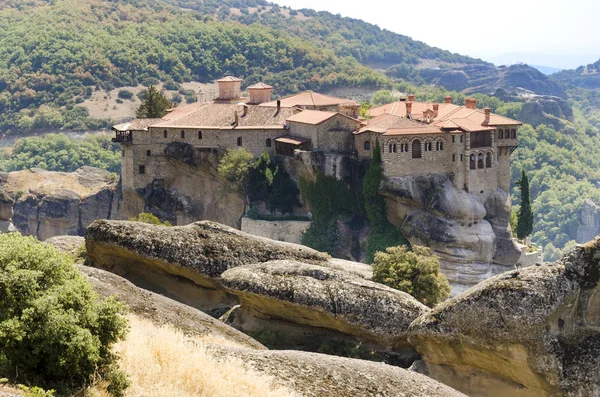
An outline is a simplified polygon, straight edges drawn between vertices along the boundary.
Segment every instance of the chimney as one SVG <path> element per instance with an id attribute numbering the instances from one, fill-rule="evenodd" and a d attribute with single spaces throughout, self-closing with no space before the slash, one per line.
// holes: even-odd
<path id="1" fill-rule="evenodd" d="M 237 111 L 234 111 L 234 118 L 235 116 L 234 126 L 238 126 L 239 122 L 239 117 Z"/>
<path id="2" fill-rule="evenodd" d="M 437 117 L 438 117 L 439 108 L 439 104 L 435 103 L 437 104 L 433 104 L 434 118 Z"/>
<path id="3" fill-rule="evenodd" d="M 486 107 L 485 109 L 484 107 L 484 113 L 485 117 L 484 121 L 482 125 L 486 126 L 489 125 L 491 110 L 491 108 L 490 107 Z"/>
<path id="4" fill-rule="evenodd" d="M 446 96 L 445 99 L 445 103 L 447 104 L 451 104 L 452 102 L 452 96 Z"/>
<path id="5" fill-rule="evenodd" d="M 469 109 L 476 109 L 477 100 L 473 98 L 466 98 L 465 101 L 465 107 Z"/>
<path id="6" fill-rule="evenodd" d="M 244 104 L 243 106 L 243 110 L 242 117 L 246 117 L 248 110 L 248 105 Z"/>
<path id="7" fill-rule="evenodd" d="M 277 100 L 277 113 L 279 113 L 281 108 L 281 100 Z"/>
<path id="8" fill-rule="evenodd" d="M 415 95 L 413 94 L 409 95 L 408 96 L 408 101 L 410 102 L 414 102 L 415 100 Z"/>
<path id="9" fill-rule="evenodd" d="M 409 118 L 409 117 L 412 113 L 412 102 L 406 102 L 406 117 Z"/>

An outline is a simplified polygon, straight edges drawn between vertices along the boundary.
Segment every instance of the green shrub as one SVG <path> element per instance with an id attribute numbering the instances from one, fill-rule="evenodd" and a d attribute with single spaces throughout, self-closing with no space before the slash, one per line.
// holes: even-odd
<path id="1" fill-rule="evenodd" d="M 118 93 L 118 98 L 123 99 L 131 100 L 133 98 L 134 94 L 134 93 L 128 90 L 121 89 Z"/>
<path id="2" fill-rule="evenodd" d="M 173 225 L 168 221 L 166 221 L 162 222 L 159 218 L 154 215 L 150 213 L 140 213 L 137 217 L 133 217 L 129 219 L 129 221 L 140 222 L 155 225 L 166 226 L 170 227 Z"/>
<path id="3" fill-rule="evenodd" d="M 408 293 L 421 302 L 429 306 L 433 306 L 449 297 L 450 287 L 447 279 L 440 271 L 440 261 L 430 248 L 415 246 L 411 252 L 406 246 L 389 247 L 385 252 L 376 252 L 373 264 L 373 280 L 404 292 Z"/>
<path id="4" fill-rule="evenodd" d="M 0 235 L 0 371 L 14 383 L 19 382 L 34 384 L 46 388 L 55 388 L 63 391 L 89 385 L 94 375 L 103 378 L 115 370 L 116 356 L 112 351 L 112 345 L 124 338 L 127 328 L 123 305 L 113 299 L 101 300 L 85 278 L 74 265 L 70 256 L 31 237 L 24 237 L 17 233 Z"/>

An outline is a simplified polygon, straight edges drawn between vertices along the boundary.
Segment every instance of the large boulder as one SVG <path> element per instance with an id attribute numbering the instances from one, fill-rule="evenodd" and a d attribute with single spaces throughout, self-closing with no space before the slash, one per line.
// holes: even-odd
<path id="1" fill-rule="evenodd" d="M 462 393 L 420 374 L 382 363 L 297 351 L 264 351 L 228 348 L 217 346 L 209 346 L 210 354 L 226 358 L 237 357 L 247 367 L 272 376 L 274 385 L 288 388 L 300 396 L 315 397 L 365 396 L 394 397 L 465 397 Z"/>
<path id="2" fill-rule="evenodd" d="M 165 227 L 125 221 L 106 221 L 101 220 L 93 223 L 87 230 L 85 236 L 89 264 L 121 275 L 140 287 L 154 291 L 201 309 L 208 310 L 233 306 L 237 302 L 237 298 L 225 292 L 220 285 L 219 278 L 224 271 L 238 266 L 280 259 L 292 259 L 315 264 L 327 264 L 328 259 L 326 255 L 306 247 L 289 243 L 280 242 L 247 234 L 235 229 L 209 221 L 204 221 L 180 227 Z"/>
<path id="3" fill-rule="evenodd" d="M 407 294 L 343 271 L 289 260 L 280 260 L 239 267 L 223 272 L 220 283 L 231 293 L 239 297 L 242 306 L 235 314 L 234 325 L 246 332 L 262 332 L 266 330 L 282 334 L 296 345 L 312 344 L 315 348 L 326 340 L 357 340 L 388 356 L 400 365 L 409 366 L 417 356 L 407 340 L 407 328 L 414 319 L 427 312 L 428 308 Z"/>
<path id="4" fill-rule="evenodd" d="M 46 171 L 39 169 L 34 169 L 0 174 L 0 188 L 17 200 L 9 211 L 5 208 L 7 200 L 0 199 L 0 218 L 4 218 L 10 214 L 17 230 L 26 235 L 31 235 L 43 240 L 54 236 L 67 235 L 82 235 L 86 227 L 96 219 L 106 219 L 117 216 L 113 209 L 113 205 L 116 199 L 116 191 L 117 181 L 111 173 L 100 169 L 85 166 L 71 173 Z"/>
<path id="5" fill-rule="evenodd" d="M 448 176 L 441 174 L 426 174 L 413 176 L 389 178 L 382 186 L 382 193 L 386 199 L 389 220 L 400 228 L 411 244 L 429 246 L 439 257 L 442 271 L 450 280 L 453 296 L 478 283 L 516 264 L 520 255 L 513 251 L 508 220 L 508 212 L 510 204 L 507 194 L 499 190 L 490 194 L 485 206 L 474 196 L 462 190 L 456 189 Z"/>
<path id="6" fill-rule="evenodd" d="M 409 328 L 411 342 L 422 355 L 429 376 L 472 396 L 600 396 L 600 259 L 600 239 L 583 246 L 579 246 L 554 264 L 537 266 L 505 273 L 488 280 L 460 295 L 443 303 L 431 312 L 419 317 Z"/>

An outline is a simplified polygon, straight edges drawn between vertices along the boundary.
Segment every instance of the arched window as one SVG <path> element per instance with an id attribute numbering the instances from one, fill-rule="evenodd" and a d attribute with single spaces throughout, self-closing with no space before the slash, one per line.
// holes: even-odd
<path id="1" fill-rule="evenodd" d="M 409 151 L 408 148 L 408 143 L 401 143 L 400 146 L 400 151 L 403 153 L 407 153 Z"/>
<path id="2" fill-rule="evenodd" d="M 185 139 L 185 132 L 186 131 L 182 130 L 180 132 L 181 139 Z"/>
<path id="3" fill-rule="evenodd" d="M 237 146 L 242 146 L 242 137 L 238 137 L 237 140 Z"/>
<path id="4" fill-rule="evenodd" d="M 486 155 L 486 168 L 491 168 L 492 166 L 492 156 L 491 152 L 488 152 Z"/>
<path id="5" fill-rule="evenodd" d="M 198 139 L 202 139 L 202 132 L 200 129 L 198 132 Z"/>
<path id="6" fill-rule="evenodd" d="M 365 141 L 364 144 L 364 150 L 370 150 L 370 141 Z"/>
<path id="7" fill-rule="evenodd" d="M 480 169 L 484 168 L 484 157 L 482 153 L 479 153 L 478 156 L 478 168 Z"/>
<path id="8" fill-rule="evenodd" d="M 516 139 L 516 129 L 512 129 L 511 132 L 511 139 Z"/>
<path id="9" fill-rule="evenodd" d="M 504 139 L 504 131 L 503 129 L 499 129 L 498 132 L 498 137 L 499 141 L 500 139 Z"/>
<path id="10" fill-rule="evenodd" d="M 424 145 L 424 150 L 425 152 L 432 151 L 432 143 L 430 142 L 425 142 Z"/>
<path id="11" fill-rule="evenodd" d="M 437 151 L 441 151 L 445 150 L 443 148 L 443 141 L 437 141 L 436 144 L 436 149 Z"/>
<path id="12" fill-rule="evenodd" d="M 265 144 L 266 147 L 270 147 L 272 146 L 272 142 L 270 138 L 267 138 Z"/>
<path id="13" fill-rule="evenodd" d="M 475 154 L 471 154 L 470 157 L 470 169 L 474 170 L 475 168 L 476 170 L 476 159 Z"/>
<path id="14" fill-rule="evenodd" d="M 417 159 L 415 158 L 420 158 L 422 157 L 421 152 L 421 141 L 417 139 L 414 139 L 412 143 L 412 158 Z"/>
<path id="15" fill-rule="evenodd" d="M 389 153 L 396 153 L 397 151 L 397 147 L 396 143 L 390 143 L 389 146 Z"/>
<path id="16" fill-rule="evenodd" d="M 166 129 L 163 131 L 163 135 L 165 139 L 166 138 L 168 137 L 168 133 Z"/>

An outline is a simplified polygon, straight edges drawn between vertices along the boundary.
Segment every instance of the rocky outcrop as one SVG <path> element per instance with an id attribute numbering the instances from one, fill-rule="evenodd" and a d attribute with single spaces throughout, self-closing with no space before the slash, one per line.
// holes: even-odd
<path id="1" fill-rule="evenodd" d="M 13 208 L 14 201 L 7 193 L 0 189 L 0 233 L 4 233 L 15 230 L 13 225 L 12 225 L 11 221 L 13 214 Z M 0 175 L 0 180 L 2 177 Z"/>
<path id="2" fill-rule="evenodd" d="M 583 204 L 580 216 L 580 224 L 577 230 L 577 236 L 576 241 L 579 243 L 584 243 L 592 240 L 600 234 L 600 206 L 596 205 L 592 200 L 586 199 Z"/>
<path id="3" fill-rule="evenodd" d="M 165 227 L 125 221 L 96 221 L 88 228 L 85 235 L 88 260 L 91 265 L 111 271 L 128 279 L 140 287 L 151 290 L 193 306 L 206 310 L 222 307 L 232 307 L 237 301 L 236 297 L 226 293 L 221 287 L 218 280 L 223 272 L 234 267 L 280 259 L 292 259 L 315 264 L 326 264 L 328 259 L 326 255 L 306 247 L 289 243 L 285 243 L 250 235 L 229 227 L 212 222 L 204 221 L 181 227 Z"/>
<path id="4" fill-rule="evenodd" d="M 54 246 L 61 251 L 75 255 L 81 252 L 85 249 L 85 239 L 80 236 L 56 236 L 45 240 L 45 243 L 49 244 Z"/>
<path id="5" fill-rule="evenodd" d="M 506 266 L 514 266 L 518 260 L 517 248 L 510 243 L 510 228 L 508 224 L 508 195 L 500 190 L 489 195 L 485 206 L 469 193 L 456 189 L 447 176 L 440 173 L 414 176 L 389 178 L 382 188 L 382 193 L 386 199 L 388 211 L 388 219 L 395 225 L 401 228 L 403 233 L 412 244 L 430 247 L 440 258 L 441 270 L 449 279 L 454 295 L 494 275 L 506 270 Z"/>
<path id="6" fill-rule="evenodd" d="M 237 345 L 253 349 L 266 349 L 262 345 L 253 339 L 198 310 L 160 295 L 137 287 L 127 280 L 112 273 L 99 269 L 78 265 L 79 270 L 86 276 L 100 296 L 106 298 L 114 296 L 126 304 L 130 312 L 139 316 L 150 320 L 156 324 L 161 325 L 168 324 L 180 330 L 189 335 L 220 337 L 233 342 Z"/>
<path id="7" fill-rule="evenodd" d="M 287 260 L 281 260 L 239 267 L 223 272 L 220 283 L 231 293 L 239 297 L 241 306 L 234 314 L 233 325 L 247 332 L 262 332 L 266 330 L 280 334 L 296 345 L 317 345 L 327 340 L 355 340 L 361 342 L 375 350 L 389 355 L 394 362 L 407 367 L 418 357 L 408 342 L 406 331 L 412 320 L 430 310 L 408 294 L 339 270 Z"/>
<path id="8" fill-rule="evenodd" d="M 215 346 L 209 346 L 210 352 L 216 356 L 229 357 L 237 357 L 245 366 L 273 376 L 274 385 L 286 387 L 301 396 L 316 397 L 364 396 L 396 397 L 400 396 L 415 397 L 464 397 L 464 395 L 423 375 L 381 363 L 296 351 L 262 351 L 226 348 Z"/>
<path id="9" fill-rule="evenodd" d="M 15 199 L 15 203 L 12 207 L 12 221 L 17 230 L 26 235 L 31 235 L 43 240 L 54 236 L 65 235 L 82 235 L 89 224 L 97 219 L 107 219 L 118 216 L 113 209 L 117 196 L 116 190 L 117 182 L 113 175 L 106 171 L 90 167 L 83 167 L 71 173 L 54 172 L 37 169 L 4 173 L 0 175 L 0 187 L 6 194 Z M 6 200 L 3 201 L 1 218 L 9 215 Z"/>
<path id="10" fill-rule="evenodd" d="M 501 274 L 478 285 L 457 297 L 443 303 L 431 312 L 417 319 L 410 327 L 410 341 L 423 356 L 429 376 L 472 396 L 600 396 L 600 238 L 591 243 L 576 248 L 554 264 L 530 267 Z"/>
<path id="11" fill-rule="evenodd" d="M 572 110 L 566 101 L 562 100 L 559 98 L 551 99 L 535 98 L 525 102 L 517 117 L 521 121 L 524 123 L 530 124 L 534 127 L 543 124 L 553 127 L 556 130 L 562 130 L 566 125 L 566 119 L 572 119 Z M 567 117 L 564 113 L 559 103 L 564 103 L 565 112 L 569 113 L 570 109 L 570 117 Z"/>

